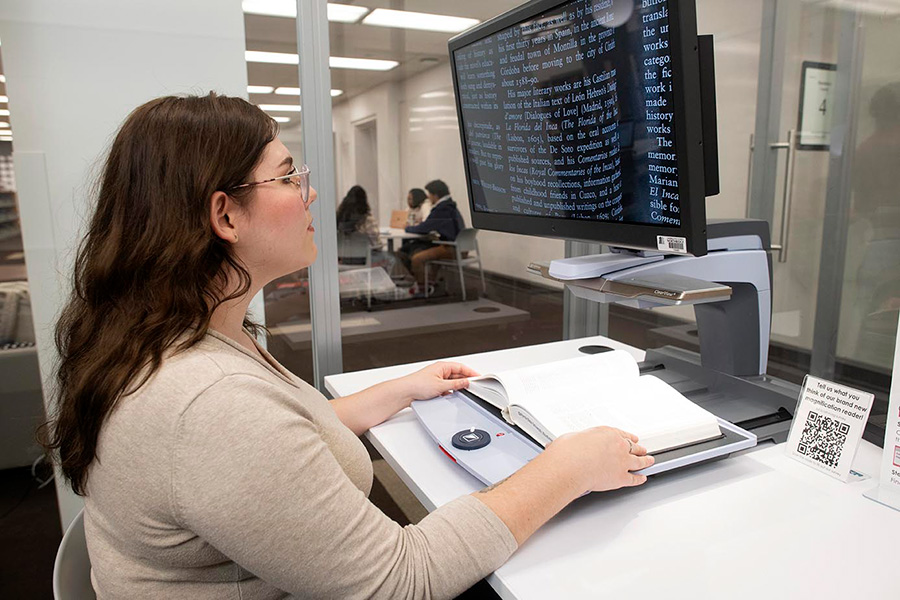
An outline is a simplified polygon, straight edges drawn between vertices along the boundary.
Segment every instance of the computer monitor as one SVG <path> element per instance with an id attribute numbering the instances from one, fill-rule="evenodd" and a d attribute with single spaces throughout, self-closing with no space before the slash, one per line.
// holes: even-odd
<path id="1" fill-rule="evenodd" d="M 711 44 L 699 44 L 693 0 L 534 0 L 452 38 L 449 45 L 472 218 L 475 228 L 602 243 L 634 249 L 698 255 L 707 254 L 705 196 L 718 192 L 712 64 L 705 71 L 701 87 L 700 51 L 711 62 Z M 704 156 L 704 144 L 712 147 Z"/>

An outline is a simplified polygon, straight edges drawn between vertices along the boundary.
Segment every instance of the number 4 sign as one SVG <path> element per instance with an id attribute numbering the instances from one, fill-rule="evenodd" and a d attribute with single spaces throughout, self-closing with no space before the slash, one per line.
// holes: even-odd
<path id="1" fill-rule="evenodd" d="M 832 115 L 836 65 L 832 64 L 805 61 L 803 65 L 800 97 L 798 150 L 825 150 L 829 148 L 832 124 Z"/>

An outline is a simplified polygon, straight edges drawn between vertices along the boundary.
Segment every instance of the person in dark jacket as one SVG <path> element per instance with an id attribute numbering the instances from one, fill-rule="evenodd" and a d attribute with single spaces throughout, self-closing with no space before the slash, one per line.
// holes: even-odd
<path id="1" fill-rule="evenodd" d="M 461 230 L 465 228 L 465 224 L 456 204 L 451 197 L 449 189 L 445 182 L 438 180 L 434 180 L 425 185 L 428 200 L 432 205 L 431 211 L 426 219 L 418 225 L 406 227 L 405 232 L 423 234 L 436 233 L 441 241 L 454 241 Z M 455 257 L 455 251 L 452 246 L 436 244 L 426 241 L 417 241 L 401 257 L 405 264 L 409 260 L 410 268 L 420 289 L 424 286 L 425 278 L 425 263 L 434 260 L 451 259 Z"/>

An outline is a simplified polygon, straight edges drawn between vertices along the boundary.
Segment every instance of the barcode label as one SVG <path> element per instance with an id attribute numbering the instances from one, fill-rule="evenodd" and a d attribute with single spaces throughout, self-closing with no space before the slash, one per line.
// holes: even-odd
<path id="1" fill-rule="evenodd" d="M 686 238 L 682 237 L 661 236 L 657 236 L 658 250 L 681 253 L 687 253 L 686 246 Z"/>

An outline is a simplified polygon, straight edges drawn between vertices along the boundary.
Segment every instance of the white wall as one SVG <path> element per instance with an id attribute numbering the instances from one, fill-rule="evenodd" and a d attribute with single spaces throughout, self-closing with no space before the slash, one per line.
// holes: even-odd
<path id="1" fill-rule="evenodd" d="M 390 82 L 376 87 L 333 108 L 333 124 L 335 135 L 335 147 L 337 178 L 337 197 L 335 203 L 336 207 L 350 187 L 357 184 L 356 163 L 355 125 L 374 119 L 377 127 L 377 143 L 378 185 L 377 196 L 379 200 L 378 213 L 374 215 L 379 222 L 387 224 L 391 210 L 404 208 L 406 194 L 400 182 L 400 167 L 401 157 L 398 145 L 398 97 L 401 84 Z"/>
<path id="2" fill-rule="evenodd" d="M 131 0 L 124 2 L 113 0 L 33 0 L 0 3 L 0 34 L 13 132 L 21 221 L 45 399 L 49 400 L 55 355 L 51 327 L 67 293 L 73 253 L 89 210 L 89 184 L 117 127 L 132 109 L 153 97 L 178 93 L 204 93 L 210 90 L 245 97 L 247 80 L 244 53 L 243 17 L 240 0 Z M 62 521 L 66 526 L 80 508 L 80 500 L 57 481 Z"/>

